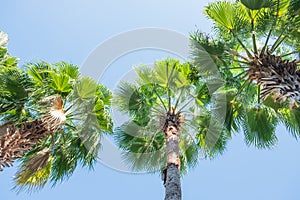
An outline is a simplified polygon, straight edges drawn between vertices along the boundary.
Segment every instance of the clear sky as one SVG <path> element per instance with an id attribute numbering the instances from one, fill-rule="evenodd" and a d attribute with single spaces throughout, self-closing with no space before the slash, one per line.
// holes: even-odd
<path id="1" fill-rule="evenodd" d="M 54 0 L 50 1 L 32 0 L 23 1 L 12 0 L 1 3 L 0 22 L 0 30 L 7 32 L 10 38 L 9 52 L 21 59 L 21 63 L 42 60 L 49 62 L 57 62 L 63 60 L 81 66 L 92 50 L 107 39 L 119 33 L 133 29 L 147 27 L 155 27 L 171 29 L 186 35 L 198 28 L 206 32 L 210 31 L 210 23 L 202 14 L 203 7 L 209 1 L 193 0 L 153 0 L 149 1 L 127 0 L 120 1 L 106 0 Z M 212 161 L 206 160 L 201 160 L 196 168 L 191 170 L 182 180 L 183 199 L 228 200 L 286 200 L 300 200 L 300 145 L 282 127 L 277 130 L 279 140 L 278 145 L 271 150 L 258 150 L 252 147 L 247 147 L 244 143 L 242 134 L 236 134 L 229 144 L 226 153 Z M 52 188 L 48 186 L 40 192 L 29 195 L 25 193 L 17 195 L 11 190 L 12 184 L 12 177 L 16 168 L 6 169 L 0 173 L 0 200 L 53 200 L 70 199 L 74 200 L 95 199 L 142 199 L 146 200 L 163 199 L 164 195 L 164 187 L 158 174 L 133 174 L 120 172 L 98 163 L 93 171 L 78 168 L 70 179 Z M 137 64 L 151 62 L 164 58 L 167 54 L 155 52 L 148 52 L 147 57 L 145 54 L 118 61 L 113 65 L 121 67 L 130 67 Z"/>

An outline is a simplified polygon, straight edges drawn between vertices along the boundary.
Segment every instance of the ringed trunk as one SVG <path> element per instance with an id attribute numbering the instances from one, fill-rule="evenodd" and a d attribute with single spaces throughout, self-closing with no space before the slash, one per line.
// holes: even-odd
<path id="1" fill-rule="evenodd" d="M 179 148 L 179 127 L 177 123 L 172 120 L 167 120 L 166 123 L 166 127 L 165 125 L 164 131 L 166 138 L 166 149 L 167 163 L 166 168 L 163 173 L 164 178 L 165 192 L 165 200 L 181 200 L 181 192 L 180 173 L 180 169 Z"/>

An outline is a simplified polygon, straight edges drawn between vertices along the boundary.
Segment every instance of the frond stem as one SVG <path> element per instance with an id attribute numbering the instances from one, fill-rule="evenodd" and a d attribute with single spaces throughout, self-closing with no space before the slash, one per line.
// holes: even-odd
<path id="1" fill-rule="evenodd" d="M 183 86 L 180 91 L 179 97 L 177 98 L 174 108 L 174 110 L 176 110 L 179 103 L 179 101 L 183 92 L 184 88 Z"/>
<path id="2" fill-rule="evenodd" d="M 237 40 L 238 42 L 243 48 L 246 52 L 247 55 L 251 60 L 253 57 L 249 50 L 248 49 L 243 43 L 237 35 L 231 30 L 230 31 Z"/>
<path id="3" fill-rule="evenodd" d="M 281 57 L 285 57 L 293 54 L 299 53 L 299 51 L 295 51 L 288 53 L 281 56 Z"/>
<path id="4" fill-rule="evenodd" d="M 265 43 L 262 49 L 259 57 L 262 57 L 263 56 L 268 45 L 269 40 L 271 36 L 271 34 L 277 23 L 279 16 L 278 12 L 279 10 L 279 0 L 277 0 L 277 11 L 275 20 L 271 27 L 271 29 L 270 29 L 266 39 L 265 42 Z"/>
<path id="5" fill-rule="evenodd" d="M 154 88 L 154 91 L 155 93 L 158 97 L 166 112 L 168 111 L 167 108 L 159 94 L 158 94 L 156 90 L 157 86 L 157 83 Z"/>
<path id="6" fill-rule="evenodd" d="M 251 22 L 252 35 L 252 39 L 254 51 L 255 56 L 256 55 L 258 55 L 258 51 L 256 42 L 256 38 L 254 28 L 254 20 L 252 17 Z"/>

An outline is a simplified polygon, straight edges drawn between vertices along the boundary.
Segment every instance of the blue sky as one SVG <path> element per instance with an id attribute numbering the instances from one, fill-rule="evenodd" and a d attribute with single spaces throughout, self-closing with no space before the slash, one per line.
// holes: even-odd
<path id="1" fill-rule="evenodd" d="M 155 27 L 171 29 L 186 35 L 198 28 L 206 32 L 210 30 L 210 23 L 202 14 L 203 7 L 209 1 L 193 0 L 186 1 L 178 0 L 154 0 L 148 1 L 126 0 L 122 1 L 104 0 L 55 0 L 49 1 L 31 0 L 23 1 L 12 0 L 1 3 L 0 22 L 0 29 L 6 32 L 10 36 L 9 53 L 20 58 L 21 63 L 42 60 L 49 62 L 57 62 L 63 60 L 81 66 L 90 53 L 100 44 L 107 39 L 121 32 L 133 29 L 147 27 Z M 300 145 L 282 127 L 277 129 L 279 144 L 271 150 L 258 150 L 252 147 L 247 147 L 244 143 L 242 134 L 236 134 L 230 142 L 224 155 L 212 161 L 206 160 L 201 160 L 196 168 L 190 171 L 182 180 L 183 199 L 207 199 L 211 200 L 224 199 L 236 200 L 240 199 L 247 200 L 281 200 L 285 199 L 294 200 L 300 199 L 299 189 L 300 185 Z M 16 168 L 6 169 L 0 173 L 0 195 L 3 200 L 36 200 L 71 199 L 75 200 L 90 199 L 163 199 L 165 190 L 158 174 L 136 174 L 124 173 L 112 169 L 99 163 L 95 166 L 95 170 L 90 172 L 84 169 L 78 169 L 70 179 L 52 188 L 48 186 L 40 192 L 29 195 L 25 193 L 17 195 L 11 190 L 12 184 L 12 177 Z M 152 52 L 148 51 L 143 54 L 122 59 L 114 63 L 114 67 L 130 67 L 137 64 L 152 62 L 166 57 L 166 53 Z"/>

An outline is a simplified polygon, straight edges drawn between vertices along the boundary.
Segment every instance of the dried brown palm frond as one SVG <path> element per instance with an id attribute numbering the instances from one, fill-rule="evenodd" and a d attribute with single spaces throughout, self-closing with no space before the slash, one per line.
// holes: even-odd
<path id="1" fill-rule="evenodd" d="M 7 128 L 13 124 L 13 123 L 14 122 L 11 121 L 7 122 L 0 126 L 0 137 L 4 135 L 7 131 Z"/>
<path id="2" fill-rule="evenodd" d="M 0 170 L 2 170 L 1 166 L 4 167 L 9 167 L 13 165 L 14 160 L 23 156 L 25 152 L 31 149 L 36 145 L 42 140 L 58 131 L 65 122 L 66 118 L 63 108 L 63 102 L 61 97 L 57 95 L 51 102 L 51 106 L 50 110 L 45 117 L 29 122 L 24 122 L 19 128 L 12 124 L 2 126 L 1 130 L 4 134 L 0 138 Z"/>
<path id="3" fill-rule="evenodd" d="M 19 128 L 13 125 L 8 126 L 6 132 L 0 139 L 0 170 L 2 170 L 1 166 L 4 167 L 10 167 L 16 158 L 21 158 L 24 154 L 24 152 L 30 150 L 34 145 L 38 144 L 40 140 L 44 138 L 53 132 L 43 125 L 45 121 L 41 120 L 35 120 L 31 122 L 26 122 Z"/>
<path id="4" fill-rule="evenodd" d="M 300 102 L 300 71 L 297 67 L 297 61 L 295 60 L 291 61 L 282 59 L 281 56 L 267 54 L 259 57 L 256 57 L 250 62 L 248 71 L 244 77 L 247 77 L 250 82 L 256 81 L 255 82 L 262 87 L 261 94 L 261 99 L 266 99 L 271 94 L 275 102 L 284 102 L 288 100 L 290 101 L 290 105 L 291 109 L 295 104 L 297 107 L 297 102 Z"/>
<path id="5" fill-rule="evenodd" d="M 31 156 L 27 159 L 25 159 L 19 169 L 14 178 L 17 184 L 15 188 L 18 192 L 22 190 L 23 189 L 38 189 L 44 186 L 47 182 L 50 176 L 50 171 L 52 158 L 50 154 L 50 148 L 45 148 Z"/>
<path id="6" fill-rule="evenodd" d="M 28 180 L 33 175 L 40 170 L 45 168 L 47 165 L 50 159 L 50 149 L 48 148 L 44 148 L 44 149 L 38 152 L 38 153 L 31 157 L 27 160 L 25 162 L 17 173 L 15 179 L 18 180 L 22 179 L 23 180 Z"/>
<path id="7" fill-rule="evenodd" d="M 50 149 L 48 148 L 44 148 L 44 149 L 40 151 L 31 158 L 24 164 L 23 168 L 28 170 L 29 171 L 35 172 L 39 170 L 40 169 L 44 169 L 47 164 L 49 160 L 50 156 Z"/>

